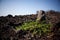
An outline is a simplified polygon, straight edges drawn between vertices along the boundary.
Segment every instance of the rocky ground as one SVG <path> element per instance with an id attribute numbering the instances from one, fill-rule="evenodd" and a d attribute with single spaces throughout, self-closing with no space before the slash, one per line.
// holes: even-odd
<path id="1" fill-rule="evenodd" d="M 45 13 L 45 17 L 47 18 L 45 18 L 47 22 L 48 23 L 52 23 L 53 25 L 51 29 L 51 33 L 48 33 L 48 35 L 41 35 L 41 36 L 37 34 L 36 34 L 33 36 L 31 32 L 27 31 L 21 31 L 23 30 L 16 31 L 15 28 L 17 26 L 21 26 L 24 22 L 31 21 L 36 21 L 37 17 L 37 14 L 27 15 L 20 16 L 22 15 L 17 16 L 17 15 L 13 17 L 12 15 L 5 16 L 1 16 L 0 19 L 0 40 L 60 40 L 60 12 L 55 11 L 51 10 L 46 12 Z M 43 11 L 42 13 L 44 13 Z M 42 18 L 43 20 L 43 17 Z"/>

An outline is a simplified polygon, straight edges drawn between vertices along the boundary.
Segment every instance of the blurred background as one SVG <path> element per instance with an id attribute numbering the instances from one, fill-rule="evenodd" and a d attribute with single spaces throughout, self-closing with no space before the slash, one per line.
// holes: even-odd
<path id="1" fill-rule="evenodd" d="M 60 0 L 0 0 L 0 16 L 5 16 L 9 14 L 10 14 L 14 16 L 15 15 L 25 15 L 32 14 L 36 14 L 37 9 L 38 10 L 42 10 L 46 11 L 51 10 L 60 11 Z"/>

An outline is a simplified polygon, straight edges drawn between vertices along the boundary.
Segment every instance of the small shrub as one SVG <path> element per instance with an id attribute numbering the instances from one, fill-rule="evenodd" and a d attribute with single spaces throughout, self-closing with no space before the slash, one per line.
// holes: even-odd
<path id="1" fill-rule="evenodd" d="M 16 27 L 16 30 L 23 30 L 27 31 L 27 30 L 31 32 L 33 34 L 40 34 L 38 35 L 47 34 L 49 32 L 51 32 L 51 29 L 50 31 L 51 24 L 47 24 L 43 22 L 45 21 L 42 21 L 40 24 L 38 21 L 34 22 L 35 21 L 29 21 L 31 22 L 27 22 L 23 24 L 21 25 L 23 26 Z"/>

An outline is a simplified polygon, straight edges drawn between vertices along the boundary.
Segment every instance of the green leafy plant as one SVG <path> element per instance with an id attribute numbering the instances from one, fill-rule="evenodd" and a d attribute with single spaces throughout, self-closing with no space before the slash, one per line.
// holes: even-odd
<path id="1" fill-rule="evenodd" d="M 46 21 L 42 21 L 40 24 L 38 21 L 33 22 L 35 21 L 28 21 L 30 22 L 23 23 L 22 26 L 16 27 L 16 30 L 22 30 L 29 31 L 33 34 L 38 34 L 42 35 L 43 33 L 46 34 L 49 32 L 51 32 L 50 28 L 51 26 L 51 24 L 48 24 L 44 22 Z"/>

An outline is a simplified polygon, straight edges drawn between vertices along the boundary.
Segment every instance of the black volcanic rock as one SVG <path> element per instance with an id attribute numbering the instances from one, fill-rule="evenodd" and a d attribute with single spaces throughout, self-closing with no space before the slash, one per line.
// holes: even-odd
<path id="1" fill-rule="evenodd" d="M 41 13 L 44 14 L 41 18 L 41 22 L 42 20 L 46 20 L 47 23 L 50 23 L 54 25 L 52 26 L 51 30 L 54 35 L 50 38 L 49 38 L 46 36 L 39 37 L 39 35 L 34 35 L 36 36 L 32 37 L 31 33 L 27 32 L 29 31 L 25 32 L 27 31 L 22 31 L 22 30 L 15 32 L 17 31 L 13 29 L 16 29 L 14 28 L 20 26 L 25 22 L 32 21 L 36 21 L 37 17 L 38 14 L 26 15 L 21 15 L 17 16 L 17 15 L 13 17 L 12 15 L 4 16 L 0 16 L 0 40 L 53 40 L 57 39 L 55 40 L 60 40 L 60 12 L 55 11 L 51 10 L 46 12 L 44 11 Z M 39 17 L 40 17 L 40 16 L 39 15 Z M 29 38 L 30 38 L 31 39 L 29 39 Z"/>

